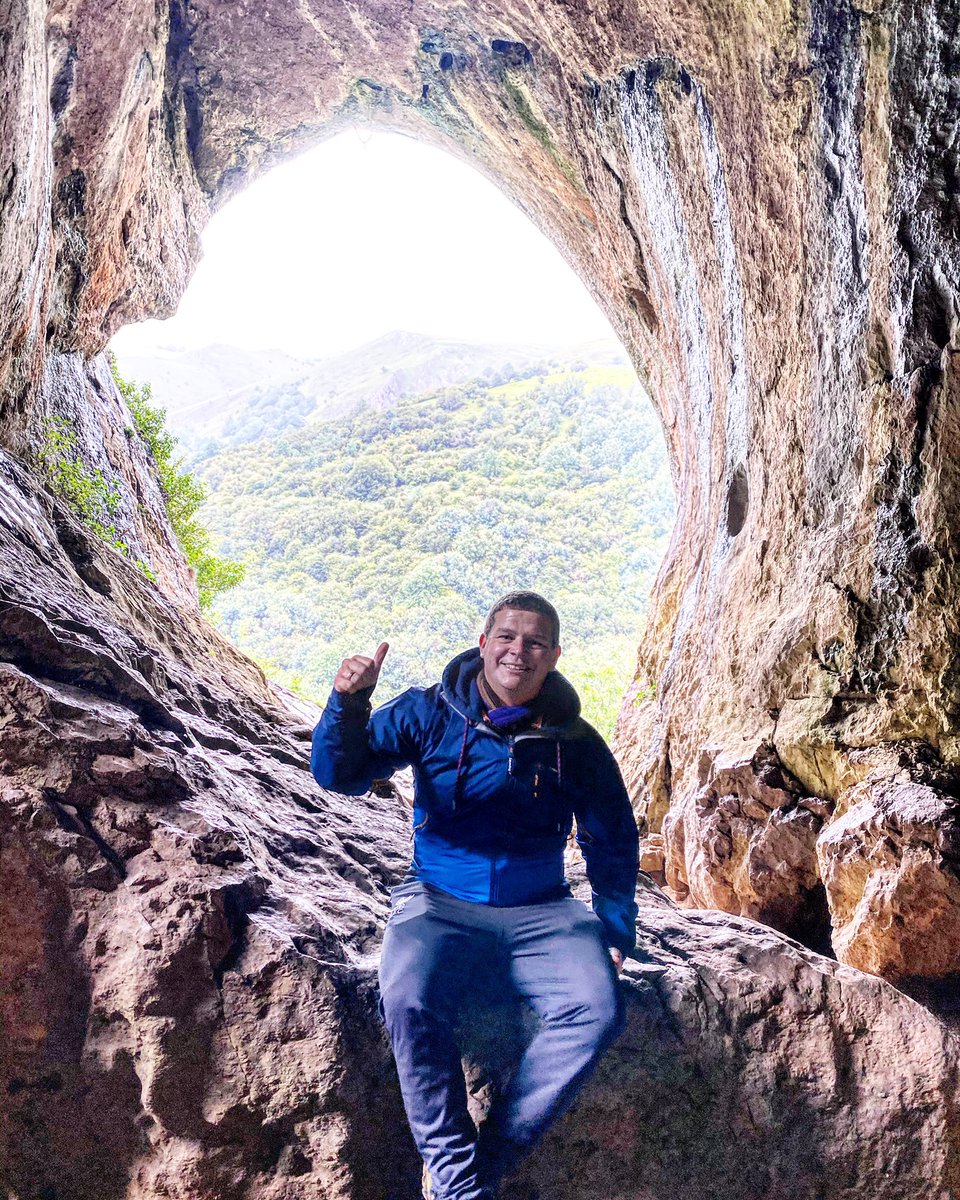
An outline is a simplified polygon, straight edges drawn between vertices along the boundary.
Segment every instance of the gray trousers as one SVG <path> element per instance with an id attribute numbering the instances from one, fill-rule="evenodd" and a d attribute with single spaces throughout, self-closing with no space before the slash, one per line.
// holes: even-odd
<path id="1" fill-rule="evenodd" d="M 623 1005 L 600 921 L 580 902 L 570 897 L 534 905 L 500 908 L 460 900 L 421 882 L 412 882 L 393 889 L 380 966 L 381 1009 L 394 1052 L 404 1104 L 414 1140 L 428 1170 L 437 1200 L 488 1200 L 499 1178 L 532 1149 L 550 1125 L 570 1106 L 595 1065 L 624 1024 Z M 521 1056 L 504 1091 L 495 1100 L 480 1137 L 468 1113 L 465 1082 L 455 1030 L 460 1009 L 482 978 L 487 991 L 491 976 L 532 1008 L 538 1019 L 537 1030 Z"/>

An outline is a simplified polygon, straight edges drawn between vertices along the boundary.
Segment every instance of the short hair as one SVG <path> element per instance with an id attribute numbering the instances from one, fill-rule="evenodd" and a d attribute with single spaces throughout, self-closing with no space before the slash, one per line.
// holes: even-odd
<path id="1" fill-rule="evenodd" d="M 560 633 L 560 620 L 556 609 L 543 597 L 536 592 L 519 590 L 505 594 L 491 607 L 486 617 L 483 629 L 484 636 L 488 635 L 493 627 L 496 616 L 501 610 L 508 609 L 538 613 L 548 618 L 551 628 L 552 645 L 556 647 L 559 643 Z"/>

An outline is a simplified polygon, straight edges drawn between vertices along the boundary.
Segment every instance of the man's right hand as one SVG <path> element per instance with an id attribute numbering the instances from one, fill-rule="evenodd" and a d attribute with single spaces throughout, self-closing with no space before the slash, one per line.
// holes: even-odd
<path id="1" fill-rule="evenodd" d="M 389 644 L 383 641 L 377 649 L 373 658 L 357 655 L 344 659 L 334 679 L 334 689 L 341 693 L 353 693 L 376 686 L 381 668 L 389 648 Z"/>

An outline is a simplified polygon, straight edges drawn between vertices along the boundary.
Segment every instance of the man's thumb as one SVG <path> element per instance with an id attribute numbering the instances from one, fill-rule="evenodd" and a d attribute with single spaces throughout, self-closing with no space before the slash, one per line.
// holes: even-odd
<path id="1" fill-rule="evenodd" d="M 374 655 L 374 665 L 378 672 L 379 671 L 389 649 L 389 644 L 386 642 L 382 642 L 379 646 Z"/>

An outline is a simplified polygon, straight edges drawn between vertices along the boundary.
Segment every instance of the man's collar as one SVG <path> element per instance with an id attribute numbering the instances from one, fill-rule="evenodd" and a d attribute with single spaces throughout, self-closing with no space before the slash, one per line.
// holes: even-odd
<path id="1" fill-rule="evenodd" d="M 543 722 L 543 712 L 539 703 L 540 693 L 521 706 L 512 705 L 498 696 L 486 679 L 482 667 L 475 680 L 479 695 L 486 711 L 485 716 L 492 711 L 513 709 L 517 711 L 517 719 L 518 725 L 527 723 L 531 726 L 539 727 Z M 500 725 L 495 720 L 493 724 Z"/>
<path id="2" fill-rule="evenodd" d="M 486 679 L 481 665 L 481 668 L 476 678 L 477 687 L 482 701 L 486 709 L 498 708 L 507 706 L 507 702 L 498 696 Z"/>

